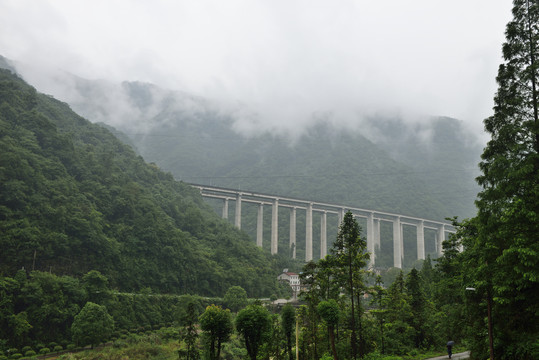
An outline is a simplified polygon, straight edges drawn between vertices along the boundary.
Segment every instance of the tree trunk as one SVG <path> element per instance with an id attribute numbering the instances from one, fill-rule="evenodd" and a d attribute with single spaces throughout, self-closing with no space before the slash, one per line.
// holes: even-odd
<path id="1" fill-rule="evenodd" d="M 333 326 L 329 326 L 328 329 L 329 330 L 330 342 L 334 360 L 338 360 L 337 355 L 337 353 L 335 345 L 335 339 L 334 328 Z"/>

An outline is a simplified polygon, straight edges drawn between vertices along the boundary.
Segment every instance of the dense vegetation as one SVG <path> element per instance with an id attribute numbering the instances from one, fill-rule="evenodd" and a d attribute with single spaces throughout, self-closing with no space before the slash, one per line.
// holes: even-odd
<path id="1" fill-rule="evenodd" d="M 449 339 L 470 349 L 472 359 L 539 359 L 539 257 L 538 226 L 539 166 L 539 3 L 526 0 L 514 0 L 513 20 L 508 24 L 493 115 L 485 120 L 485 128 L 492 136 L 482 156 L 476 217 L 462 221 L 452 219 L 458 232 L 443 243 L 443 253 L 434 266 L 429 258 L 408 273 L 398 270 L 391 286 L 366 267 L 371 254 L 366 252 L 366 241 L 352 212 L 346 214 L 328 256 L 305 264 L 302 273 L 302 303 L 294 310 L 288 304 L 280 312 L 277 307 L 247 300 L 247 294 L 276 289 L 267 267 L 249 267 L 250 274 L 235 274 L 234 265 L 225 261 L 234 275 L 254 290 L 244 291 L 223 274 L 214 252 L 223 257 L 228 249 L 254 252 L 255 261 L 277 261 L 250 245 L 243 235 L 214 217 L 192 190 L 134 156 L 131 150 L 115 140 L 107 130 L 95 126 L 69 112 L 62 104 L 43 96 L 6 71 L 0 83 L 1 210 L 1 258 L 0 304 L 0 358 L 15 358 L 80 346 L 97 344 L 110 339 L 116 351 L 110 358 L 130 358 L 124 344 L 139 342 L 138 356 L 167 359 L 171 353 L 154 346 L 164 339 L 174 340 L 181 359 L 347 359 L 390 360 L 422 357 L 421 352 L 444 348 Z M 224 300 L 187 296 L 152 294 L 151 290 L 172 291 L 225 292 Z M 176 245 L 186 261 L 197 260 L 184 269 L 181 263 L 174 263 Z M 110 288 L 141 289 L 140 293 L 118 292 Z M 150 245 L 167 246 L 168 257 Z M 173 273 L 161 260 L 180 266 Z M 298 344 L 293 350 L 294 315 Z M 198 289 L 184 279 L 203 283 Z M 137 278 L 123 271 L 127 265 Z M 247 280 L 257 275 L 257 285 Z M 90 268 L 102 268 L 106 276 Z M 87 353 L 66 358 L 83 358 Z"/>
<path id="2" fill-rule="evenodd" d="M 276 274 L 283 268 L 277 259 L 255 247 L 244 234 L 222 221 L 207 207 L 194 189 L 174 180 L 172 176 L 147 163 L 107 130 L 84 119 L 72 112 L 67 105 L 37 92 L 6 69 L 0 72 L 0 213 L 0 274 L 13 275 L 19 269 L 47 271 L 57 274 L 79 276 L 93 269 L 99 270 L 109 278 L 112 286 L 123 291 L 137 291 L 144 288 L 167 293 L 197 293 L 203 295 L 222 295 L 231 285 L 240 285 L 252 296 L 270 295 L 276 291 Z"/>
<path id="3" fill-rule="evenodd" d="M 281 133 L 261 133 L 254 131 L 249 136 L 236 129 L 238 117 L 208 100 L 182 93 L 167 91 L 150 84 L 127 82 L 117 85 L 104 82 L 93 82 L 77 78 L 67 82 L 73 86 L 70 91 L 79 95 L 70 101 L 73 107 L 92 120 L 112 124 L 117 127 L 116 135 L 130 142 L 144 158 L 171 172 L 176 178 L 186 181 L 349 205 L 442 220 L 448 216 L 471 216 L 473 212 L 473 198 L 479 189 L 472 179 L 477 175 L 477 159 L 480 153 L 480 147 L 473 136 L 465 131 L 460 121 L 448 118 L 434 118 L 422 124 L 406 125 L 401 119 L 377 117 L 362 120 L 362 127 L 346 129 L 337 127 L 327 118 L 320 118 L 316 124 L 306 127 L 299 137 Z M 290 256 L 288 211 L 281 208 L 279 223 L 279 252 Z M 256 204 L 244 204 L 242 212 L 242 228 L 254 240 L 256 236 Z M 377 255 L 377 264 L 383 267 L 392 266 L 392 253 L 391 230 L 383 230 L 381 251 Z M 410 269 L 415 259 L 415 235 L 404 232 L 405 252 L 404 265 Z M 269 250 L 270 236 L 271 212 L 265 211 L 264 248 Z M 305 242 L 304 231 L 297 232 L 297 258 L 304 259 Z M 328 234 L 336 234 L 338 230 L 337 217 L 328 216 Z M 435 254 L 434 233 L 427 235 L 427 253 Z M 297 229 L 305 229 L 305 214 L 299 210 L 297 217 Z M 314 237 L 319 238 L 320 219 L 316 215 L 313 220 Z M 211 201 L 216 212 L 221 213 L 222 201 Z M 314 242 L 314 258 L 320 254 L 319 242 Z M 375 134 L 376 142 L 366 139 L 364 132 Z M 234 201 L 229 205 L 229 220 L 234 216 Z"/>

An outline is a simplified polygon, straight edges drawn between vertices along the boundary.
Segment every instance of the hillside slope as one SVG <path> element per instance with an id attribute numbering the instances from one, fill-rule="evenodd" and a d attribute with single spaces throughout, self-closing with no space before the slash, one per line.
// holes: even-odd
<path id="1" fill-rule="evenodd" d="M 102 81 L 90 81 L 73 77 L 63 85 L 75 94 L 68 103 L 93 121 L 110 124 L 128 136 L 140 154 L 173 174 L 176 178 L 195 183 L 209 184 L 337 203 L 440 220 L 450 216 L 469 217 L 474 211 L 473 199 L 477 189 L 474 181 L 481 148 L 471 134 L 467 134 L 458 120 L 446 118 L 434 118 L 421 125 L 406 124 L 399 118 L 373 117 L 346 129 L 333 125 L 329 119 L 320 119 L 296 137 L 279 131 L 272 133 L 253 130 L 248 136 L 238 129 L 238 114 L 206 99 L 179 92 L 171 92 L 146 83 L 128 82 L 117 85 Z M 370 141 L 363 133 L 376 133 Z"/>
<path id="2" fill-rule="evenodd" d="M 222 295 L 230 285 L 241 285 L 252 296 L 270 295 L 276 288 L 277 260 L 252 244 L 246 235 L 218 218 L 191 187 L 175 180 L 173 176 L 146 162 L 129 147 L 116 139 L 107 129 L 93 124 L 71 111 L 67 105 L 36 91 L 8 70 L 0 70 L 0 249 L 0 274 L 9 275 L 21 268 L 49 271 L 59 274 L 81 275 L 91 269 L 97 269 L 108 276 L 113 286 L 123 291 L 133 291 L 150 287 L 153 291 L 213 295 Z"/>

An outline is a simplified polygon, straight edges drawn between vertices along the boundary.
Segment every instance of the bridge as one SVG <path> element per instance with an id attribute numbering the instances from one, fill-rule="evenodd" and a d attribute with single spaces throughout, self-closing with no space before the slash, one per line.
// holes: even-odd
<path id="1" fill-rule="evenodd" d="M 230 201 L 235 201 L 235 214 L 234 223 L 236 227 L 241 229 L 242 213 L 242 203 L 253 203 L 258 205 L 256 233 L 256 246 L 263 247 L 263 211 L 265 206 L 271 206 L 271 254 L 278 254 L 278 234 L 279 208 L 289 208 L 290 229 L 289 236 L 292 257 L 296 259 L 296 219 L 298 210 L 305 211 L 305 262 L 313 260 L 313 213 L 320 213 L 320 258 L 324 258 L 327 254 L 327 215 L 338 216 L 338 225 L 342 222 L 346 211 L 351 211 L 355 218 L 363 218 L 366 222 L 367 249 L 371 254 L 370 266 L 375 266 L 375 247 L 380 248 L 380 223 L 385 222 L 392 224 L 393 236 L 393 266 L 401 269 L 404 255 L 403 228 L 404 224 L 415 228 L 417 247 L 417 259 L 425 260 L 425 229 L 431 229 L 435 231 L 436 252 L 438 256 L 442 254 L 442 242 L 447 232 L 452 233 L 456 231 L 450 223 L 379 211 L 352 207 L 345 205 L 327 203 L 232 189 L 204 185 L 190 184 L 192 186 L 199 189 L 203 198 L 222 199 L 222 218 L 228 219 Z"/>

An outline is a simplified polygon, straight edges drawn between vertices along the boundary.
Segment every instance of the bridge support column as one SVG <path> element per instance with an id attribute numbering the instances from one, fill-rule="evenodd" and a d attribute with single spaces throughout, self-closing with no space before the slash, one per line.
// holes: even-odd
<path id="1" fill-rule="evenodd" d="M 273 201 L 272 210 L 272 216 L 271 237 L 271 254 L 276 254 L 278 251 L 278 199 L 274 199 Z"/>
<path id="2" fill-rule="evenodd" d="M 321 230 L 320 228 L 321 233 L 320 258 L 322 259 L 326 257 L 327 253 L 327 211 L 324 211 L 321 215 Z"/>
<path id="3" fill-rule="evenodd" d="M 313 257 L 312 228 L 312 208 L 313 204 L 309 203 L 307 206 L 306 213 L 306 251 L 305 258 L 306 262 L 312 261 Z"/>
<path id="4" fill-rule="evenodd" d="M 396 217 L 396 218 L 393 222 L 393 243 L 394 267 L 398 268 L 402 268 L 402 258 L 403 250 L 402 246 L 401 229 L 400 217 Z"/>
<path id="5" fill-rule="evenodd" d="M 424 233 L 424 222 L 422 221 L 416 226 L 417 240 L 417 256 L 418 260 L 424 260 L 425 258 L 425 254 Z"/>
<path id="6" fill-rule="evenodd" d="M 236 197 L 235 217 L 235 226 L 239 229 L 241 229 L 241 204 L 242 200 L 241 193 L 238 193 Z"/>
<path id="7" fill-rule="evenodd" d="M 381 249 L 380 234 L 380 220 L 378 219 L 373 219 L 373 224 L 374 224 L 373 228 L 374 246 L 374 250 L 375 250 L 372 255 L 373 259 L 373 265 L 375 264 L 376 256 L 376 250 L 380 251 Z"/>
<path id="8" fill-rule="evenodd" d="M 292 258 L 296 260 L 296 207 L 292 207 L 294 208 L 291 208 L 290 217 L 290 246 L 292 253 Z"/>
<path id="9" fill-rule="evenodd" d="M 228 198 L 225 198 L 224 200 L 222 212 L 222 218 L 224 219 L 228 219 Z"/>
<path id="10" fill-rule="evenodd" d="M 256 243 L 258 247 L 263 247 L 263 203 L 260 203 L 258 208 L 257 227 L 257 238 Z"/>
<path id="11" fill-rule="evenodd" d="M 338 232 L 340 231 L 340 227 L 344 219 L 345 211 L 344 207 L 339 210 L 338 217 Z"/>
<path id="12" fill-rule="evenodd" d="M 443 224 L 438 228 L 437 237 L 437 252 L 438 256 L 442 256 L 443 252 L 443 248 L 442 243 L 445 239 L 445 227 Z"/>
<path id="13" fill-rule="evenodd" d="M 369 262 L 369 268 L 372 268 L 374 265 L 374 215 L 372 212 L 367 215 L 367 251 L 371 254 Z"/>

